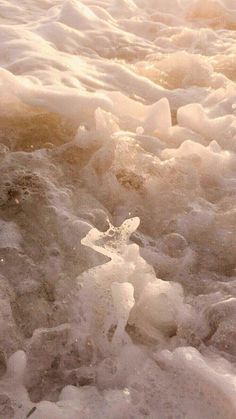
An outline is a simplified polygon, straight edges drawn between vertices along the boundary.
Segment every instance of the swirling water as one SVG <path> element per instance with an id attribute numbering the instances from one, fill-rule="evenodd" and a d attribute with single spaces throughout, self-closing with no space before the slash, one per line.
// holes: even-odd
<path id="1" fill-rule="evenodd" d="M 233 0 L 6 0 L 0 0 L 0 173 L 0 419 L 35 419 L 236 419 L 236 413 L 236 166 L 236 4 Z"/>

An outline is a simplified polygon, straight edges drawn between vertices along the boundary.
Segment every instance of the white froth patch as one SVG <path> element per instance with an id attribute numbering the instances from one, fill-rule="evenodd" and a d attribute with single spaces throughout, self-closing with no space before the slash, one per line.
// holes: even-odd
<path id="1" fill-rule="evenodd" d="M 1 66 L 0 78 L 0 419 L 84 419 L 99 418 L 130 419 L 235 419 L 236 303 L 236 69 L 236 8 L 233 0 L 23 0 L 1 0 L 0 5 Z"/>

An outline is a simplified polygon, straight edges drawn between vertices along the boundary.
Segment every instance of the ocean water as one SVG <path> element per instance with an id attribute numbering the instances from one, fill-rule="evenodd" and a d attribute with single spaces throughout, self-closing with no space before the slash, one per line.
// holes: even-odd
<path id="1" fill-rule="evenodd" d="M 236 419 L 236 67 L 236 4 L 234 0 L 0 0 L 0 340 L 0 419 L 182 419 Z"/>

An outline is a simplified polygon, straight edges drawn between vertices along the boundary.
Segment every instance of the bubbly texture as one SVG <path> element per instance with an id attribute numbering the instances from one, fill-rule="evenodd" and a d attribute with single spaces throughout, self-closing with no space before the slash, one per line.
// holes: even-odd
<path id="1" fill-rule="evenodd" d="M 198 419 L 236 419 L 236 48 L 236 0 L 0 0 L 0 336 L 0 419 Z"/>

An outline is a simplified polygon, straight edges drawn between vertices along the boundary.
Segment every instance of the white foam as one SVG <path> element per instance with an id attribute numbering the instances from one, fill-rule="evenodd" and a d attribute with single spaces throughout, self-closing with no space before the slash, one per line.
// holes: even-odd
<path id="1" fill-rule="evenodd" d="M 1 0 L 0 5 L 0 269 L 0 418 L 33 419 L 145 418 L 166 419 L 235 419 L 235 361 L 236 223 L 236 156 L 235 70 L 236 48 L 236 10 L 234 0 L 11 0 Z"/>

